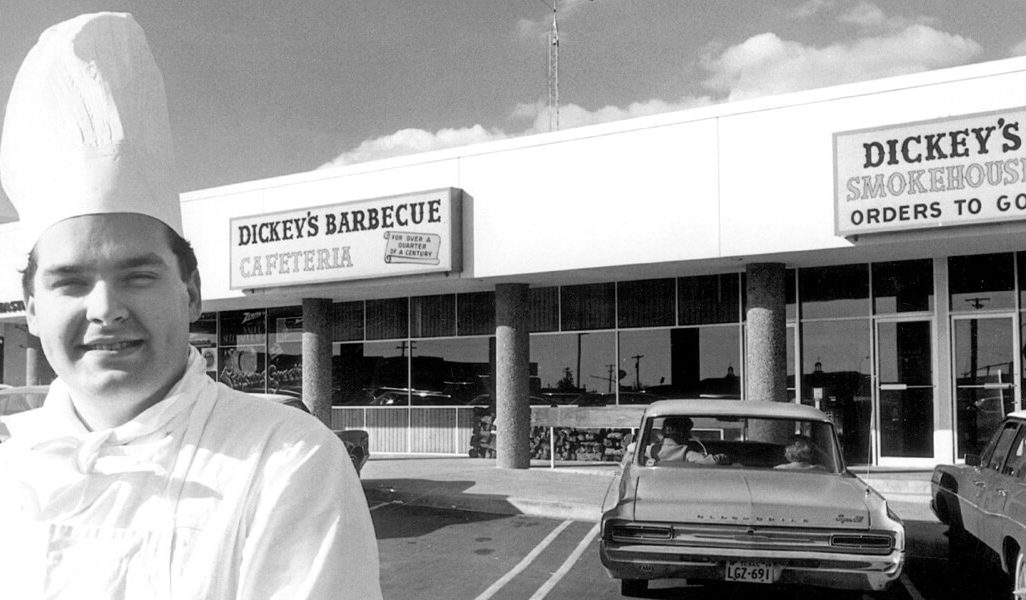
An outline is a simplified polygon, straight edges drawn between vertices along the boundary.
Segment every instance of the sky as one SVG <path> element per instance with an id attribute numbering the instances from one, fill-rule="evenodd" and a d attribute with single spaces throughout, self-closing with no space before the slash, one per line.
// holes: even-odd
<path id="1" fill-rule="evenodd" d="M 165 79 L 181 192 L 444 148 L 550 131 L 554 121 L 549 103 L 549 36 L 554 0 L 305 1 L 231 0 L 121 1 L 63 0 L 0 0 L 0 96 L 3 109 L 20 62 L 45 27 L 78 14 L 103 10 L 130 11 L 144 29 Z M 887 0 L 556 0 L 559 35 L 559 129 L 757 97 L 1026 55 L 1026 5 L 1020 0 Z M 1009 98 L 1009 106 L 1026 104 L 1023 98 Z"/>

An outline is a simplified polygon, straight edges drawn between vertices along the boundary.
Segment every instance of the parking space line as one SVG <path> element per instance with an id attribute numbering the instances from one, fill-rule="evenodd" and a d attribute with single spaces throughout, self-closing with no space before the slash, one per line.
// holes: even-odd
<path id="1" fill-rule="evenodd" d="M 566 520 L 561 523 L 551 532 L 529 553 L 515 566 L 508 572 L 483 592 L 474 599 L 477 600 L 486 600 L 492 597 L 517 575 L 523 571 L 544 549 L 554 541 L 557 536 L 573 522 L 572 520 Z"/>
<path id="2" fill-rule="evenodd" d="M 590 531 L 581 541 L 574 550 L 552 576 L 539 588 L 535 594 L 531 596 L 530 600 L 543 600 L 551 590 L 563 579 L 597 535 L 601 524 L 596 523 Z"/>
<path id="3" fill-rule="evenodd" d="M 925 600 L 924 596 L 917 589 L 905 573 L 901 573 L 899 579 L 912 600 Z"/>
<path id="4" fill-rule="evenodd" d="M 393 504 L 393 502 L 382 502 L 380 503 L 369 507 L 369 511 L 373 511 L 384 506 L 387 506 Z"/>

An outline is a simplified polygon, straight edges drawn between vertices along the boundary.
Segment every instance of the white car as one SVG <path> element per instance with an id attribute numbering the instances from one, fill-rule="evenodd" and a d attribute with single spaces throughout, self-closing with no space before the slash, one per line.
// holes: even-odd
<path id="1" fill-rule="evenodd" d="M 638 442 L 628 445 L 618 476 L 613 480 L 603 504 L 600 558 L 610 577 L 620 580 L 623 596 L 642 595 L 651 580 L 665 578 L 815 586 L 847 590 L 883 590 L 901 575 L 905 556 L 905 532 L 902 522 L 888 507 L 883 497 L 845 468 L 832 423 L 826 415 L 811 407 L 787 403 L 722 400 L 668 400 L 652 403 L 643 414 Z M 681 422 L 689 434 L 680 436 Z M 660 431 L 672 441 L 660 440 Z"/>

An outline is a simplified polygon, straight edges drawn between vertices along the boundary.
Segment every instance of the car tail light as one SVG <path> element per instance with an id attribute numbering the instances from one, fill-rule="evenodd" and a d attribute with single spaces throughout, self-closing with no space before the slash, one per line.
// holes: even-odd
<path id="1" fill-rule="evenodd" d="M 618 525 L 611 528 L 611 536 L 613 540 L 620 541 L 670 540 L 672 537 L 672 528 L 668 527 L 654 526 L 626 525 Z"/>
<path id="2" fill-rule="evenodd" d="M 831 537 L 831 546 L 839 548 L 847 548 L 861 550 L 869 552 L 874 551 L 889 551 L 893 548 L 894 541 L 892 537 L 888 535 L 878 534 L 839 534 Z"/>

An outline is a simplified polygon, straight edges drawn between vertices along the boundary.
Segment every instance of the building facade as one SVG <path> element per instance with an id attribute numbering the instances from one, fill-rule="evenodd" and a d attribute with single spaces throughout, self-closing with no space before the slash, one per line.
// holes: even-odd
<path id="1" fill-rule="evenodd" d="M 658 397 L 762 397 L 749 372 L 762 357 L 752 355 L 751 267 L 778 264 L 783 326 L 771 331 L 785 351 L 786 400 L 818 406 L 834 416 L 849 463 L 918 466 L 954 461 L 979 450 L 1004 413 L 1022 406 L 1026 276 L 1026 112 L 1015 92 L 1026 88 L 1026 60 L 1014 59 L 710 107 L 191 192 L 181 195 L 185 229 L 199 256 L 206 314 L 193 328 L 192 340 L 207 358 L 210 375 L 242 390 L 302 394 L 304 299 L 329 299 L 332 411 L 338 424 L 368 428 L 376 450 L 465 454 L 475 407 L 503 402 L 506 355 L 501 337 L 503 302 L 496 290 L 511 284 L 527 289 L 525 389 L 532 404 L 602 405 L 647 403 Z M 0 210 L 10 222 L 0 225 L 0 330 L 3 382 L 20 385 L 46 371 L 26 334 L 15 244 L 19 232 L 15 214 Z"/>

